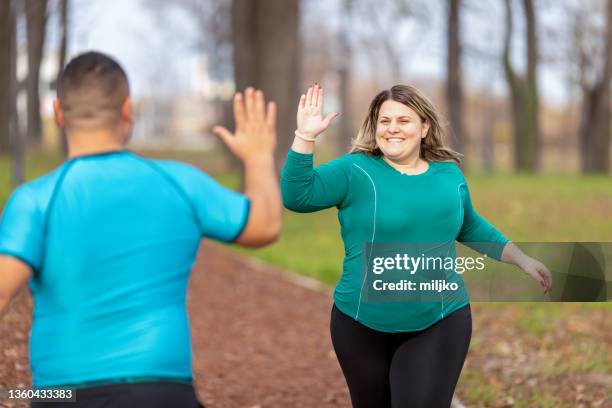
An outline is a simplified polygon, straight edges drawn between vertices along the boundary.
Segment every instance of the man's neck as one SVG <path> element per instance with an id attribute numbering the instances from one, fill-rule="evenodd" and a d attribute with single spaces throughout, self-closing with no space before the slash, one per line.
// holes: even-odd
<path id="1" fill-rule="evenodd" d="M 69 151 L 68 158 L 72 158 L 80 156 L 97 154 L 101 153 L 124 150 L 125 146 L 120 137 L 117 136 L 114 132 L 108 131 L 91 131 L 89 132 L 72 132 L 67 135 L 68 139 L 68 149 Z"/>

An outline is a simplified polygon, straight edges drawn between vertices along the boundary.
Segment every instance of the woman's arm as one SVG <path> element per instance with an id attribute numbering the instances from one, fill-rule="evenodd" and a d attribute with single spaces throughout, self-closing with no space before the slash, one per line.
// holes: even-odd
<path id="1" fill-rule="evenodd" d="M 297 119 L 297 128 L 294 141 L 281 175 L 281 191 L 285 207 L 296 212 L 311 212 L 339 205 L 347 193 L 350 176 L 350 166 L 346 157 L 339 158 L 317 168 L 313 168 L 313 160 L 314 142 L 318 136 L 326 130 L 338 113 L 332 113 L 323 118 L 322 112 L 323 106 L 323 89 L 316 84 L 314 87 L 309 88 L 307 94 L 301 96 L 298 108 Z"/>
<path id="2" fill-rule="evenodd" d="M 490 256 L 503 262 L 515 265 L 532 277 L 543 287 L 544 293 L 548 293 L 552 285 L 552 277 L 550 272 L 545 265 L 523 253 L 518 246 L 508 240 L 503 234 L 476 211 L 472 203 L 469 191 L 466 184 L 465 195 L 462 197 L 464 209 L 464 221 L 457 240 L 466 244 L 476 250 L 482 252 L 483 247 L 491 250 Z"/>

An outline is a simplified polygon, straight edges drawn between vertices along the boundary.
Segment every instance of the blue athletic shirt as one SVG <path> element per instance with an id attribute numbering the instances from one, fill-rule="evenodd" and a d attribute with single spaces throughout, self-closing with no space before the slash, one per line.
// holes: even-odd
<path id="1" fill-rule="evenodd" d="M 197 168 L 179 162 L 147 160 L 126 150 L 73 158 L 47 175 L 23 185 L 13 193 L 3 211 L 0 221 L 0 253 L 18 258 L 32 266 L 33 276 L 29 284 L 34 299 L 33 320 L 30 338 L 30 358 L 34 386 L 52 386 L 139 377 L 191 379 L 191 348 L 186 303 L 186 290 L 190 273 L 202 236 L 229 243 L 237 238 L 247 222 L 250 203 L 246 197 L 223 187 Z"/>

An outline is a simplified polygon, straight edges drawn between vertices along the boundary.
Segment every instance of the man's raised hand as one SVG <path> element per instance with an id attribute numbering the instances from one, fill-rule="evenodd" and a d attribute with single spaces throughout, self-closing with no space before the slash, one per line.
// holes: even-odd
<path id="1" fill-rule="evenodd" d="M 244 162 L 255 158 L 272 156 L 276 147 L 276 106 L 274 102 L 270 102 L 266 105 L 263 92 L 249 87 L 244 91 L 244 96 L 239 92 L 235 94 L 233 101 L 234 116 L 236 128 L 233 134 L 224 127 L 220 126 L 214 126 L 213 131 L 228 147 L 232 153 Z"/>

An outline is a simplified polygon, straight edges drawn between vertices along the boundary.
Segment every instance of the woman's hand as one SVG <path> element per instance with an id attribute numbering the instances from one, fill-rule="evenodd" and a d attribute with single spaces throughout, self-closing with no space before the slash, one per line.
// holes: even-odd
<path id="1" fill-rule="evenodd" d="M 297 115 L 297 131 L 303 138 L 314 139 L 329 127 L 333 119 L 337 117 L 340 113 L 330 113 L 323 119 L 323 88 L 317 84 L 309 88 L 306 94 L 301 96 L 299 103 Z"/>
<path id="2" fill-rule="evenodd" d="M 545 265 L 539 261 L 535 259 L 525 255 L 525 258 L 521 260 L 520 264 L 518 266 L 525 272 L 536 280 L 544 289 L 545 294 L 549 292 L 552 286 L 552 277 L 551 273 Z"/>
<path id="3" fill-rule="evenodd" d="M 512 242 L 508 242 L 502 251 L 501 260 L 503 262 L 511 263 L 517 266 L 537 281 L 544 289 L 545 294 L 549 292 L 552 286 L 552 275 L 546 266 L 539 261 L 523 253 L 519 247 Z"/>

